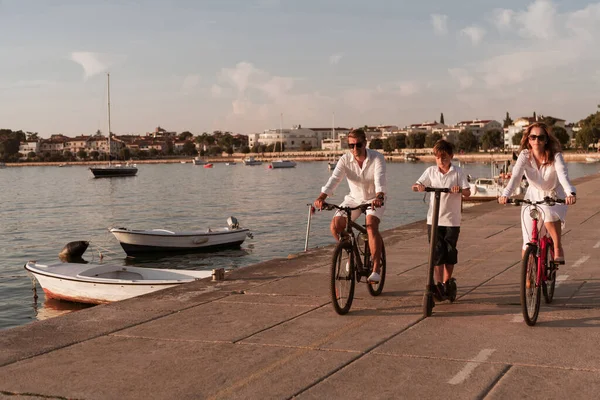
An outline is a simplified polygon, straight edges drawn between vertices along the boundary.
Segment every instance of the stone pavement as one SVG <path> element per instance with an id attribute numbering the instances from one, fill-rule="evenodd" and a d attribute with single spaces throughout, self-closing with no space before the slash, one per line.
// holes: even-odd
<path id="1" fill-rule="evenodd" d="M 421 306 L 428 252 L 424 221 L 384 232 L 389 269 L 384 292 L 379 298 L 370 297 L 364 284 L 357 285 L 355 301 L 348 316 L 336 315 L 330 303 L 328 286 L 331 246 L 288 258 L 275 260 L 230 272 L 220 283 L 201 281 L 113 304 L 93 307 L 63 316 L 0 332 L 0 397 L 11 398 L 146 399 L 298 398 L 303 399 L 344 398 L 509 398 L 598 398 L 600 387 L 600 227 L 600 175 L 577 179 L 578 203 L 569 209 L 564 239 L 567 264 L 559 270 L 555 301 L 550 305 L 542 304 L 537 326 L 529 328 L 522 320 L 519 302 L 519 281 L 521 240 L 519 208 L 491 203 L 465 209 L 459 246 L 460 256 L 455 272 L 460 292 L 455 304 L 438 303 L 431 318 L 422 318 Z"/>

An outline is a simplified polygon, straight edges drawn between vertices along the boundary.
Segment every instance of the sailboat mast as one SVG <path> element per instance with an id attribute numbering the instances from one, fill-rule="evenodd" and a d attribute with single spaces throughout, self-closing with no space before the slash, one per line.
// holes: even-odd
<path id="1" fill-rule="evenodd" d="M 111 74 L 107 73 L 107 84 L 108 116 L 108 152 L 109 166 L 111 166 L 111 155 L 112 151 L 111 146 L 111 118 L 110 97 L 110 75 Z"/>
<path id="2" fill-rule="evenodd" d="M 283 122 L 283 113 L 281 113 L 280 116 L 280 156 L 283 149 L 282 150 L 283 144 L 283 132 L 282 128 Z"/>
<path id="3" fill-rule="evenodd" d="M 334 145 L 334 148 L 337 149 L 337 146 L 335 144 L 335 114 L 333 111 L 332 116 L 332 139 L 334 143 L 331 144 Z"/>

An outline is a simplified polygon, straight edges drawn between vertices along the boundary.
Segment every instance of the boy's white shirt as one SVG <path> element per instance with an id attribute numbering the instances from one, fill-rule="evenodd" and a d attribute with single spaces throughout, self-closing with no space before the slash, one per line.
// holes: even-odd
<path id="1" fill-rule="evenodd" d="M 444 174 L 440 171 L 437 165 L 427 168 L 420 178 L 415 182 L 425 186 L 437 188 L 450 188 L 457 185 L 464 189 L 469 189 L 469 184 L 463 171 L 462 168 L 455 166 L 451 164 L 448 172 Z M 441 193 L 438 226 L 457 227 L 461 225 L 461 200 L 462 194 L 460 193 Z M 427 216 L 427 224 L 432 225 L 434 193 L 431 191 L 430 204 Z"/>

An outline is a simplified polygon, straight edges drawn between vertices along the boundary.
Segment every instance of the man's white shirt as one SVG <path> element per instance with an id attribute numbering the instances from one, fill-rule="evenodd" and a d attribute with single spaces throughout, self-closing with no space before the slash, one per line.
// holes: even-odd
<path id="1" fill-rule="evenodd" d="M 370 202 L 376 197 L 376 193 L 381 192 L 386 193 L 386 168 L 384 155 L 374 150 L 366 149 L 366 157 L 361 168 L 351 152 L 344 154 L 338 162 L 331 176 L 326 185 L 322 187 L 321 192 L 331 196 L 336 188 L 346 176 L 348 182 L 350 192 L 345 198 L 345 202 L 351 202 L 357 205 Z"/>

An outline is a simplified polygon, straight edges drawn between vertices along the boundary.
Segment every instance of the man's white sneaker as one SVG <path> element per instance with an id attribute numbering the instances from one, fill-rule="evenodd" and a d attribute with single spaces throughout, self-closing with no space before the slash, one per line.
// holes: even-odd
<path id="1" fill-rule="evenodd" d="M 370 276 L 368 277 L 367 281 L 371 283 L 379 283 L 381 278 L 380 279 L 380 275 L 376 272 L 372 272 Z"/>

